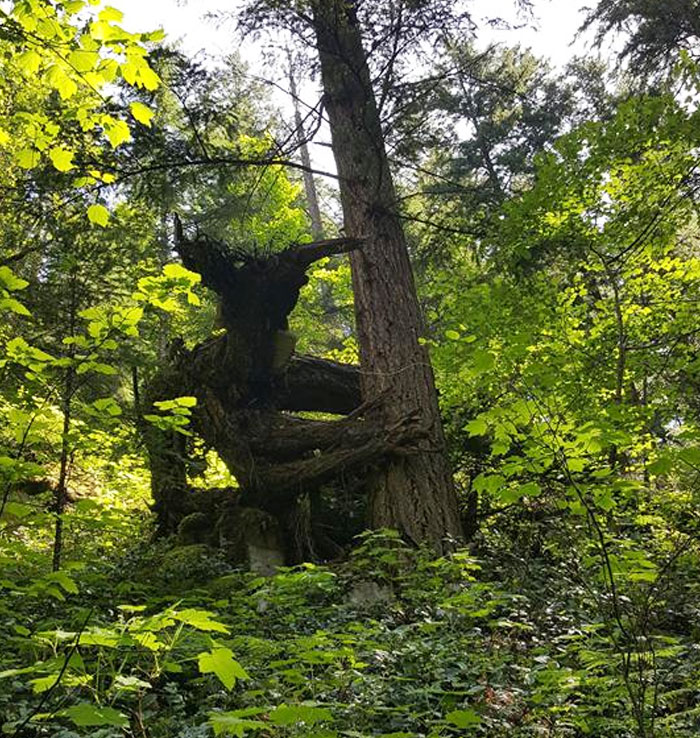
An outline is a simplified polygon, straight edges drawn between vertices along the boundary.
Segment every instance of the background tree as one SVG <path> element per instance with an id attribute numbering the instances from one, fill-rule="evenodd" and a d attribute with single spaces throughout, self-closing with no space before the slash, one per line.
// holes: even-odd
<path id="1" fill-rule="evenodd" d="M 588 14 L 581 30 L 596 26 L 598 42 L 612 32 L 624 35 L 624 44 L 621 55 L 621 59 L 627 59 L 637 75 L 641 72 L 643 76 L 657 80 L 677 63 L 681 48 L 697 62 L 698 56 L 698 44 L 700 40 L 700 6 L 696 0 L 671 0 L 663 4 L 638 0 L 601 0 Z"/>

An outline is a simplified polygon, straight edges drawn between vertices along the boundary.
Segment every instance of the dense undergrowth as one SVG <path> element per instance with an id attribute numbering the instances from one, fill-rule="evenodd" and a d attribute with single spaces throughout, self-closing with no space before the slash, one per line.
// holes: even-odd
<path id="1" fill-rule="evenodd" d="M 568 554 L 555 528 L 543 548 L 535 524 L 515 528 L 478 537 L 470 548 L 436 560 L 427 552 L 407 548 L 390 530 L 365 535 L 348 560 L 331 566 L 302 565 L 266 578 L 230 569 L 214 552 L 203 547 L 131 544 L 127 553 L 41 577 L 5 581 L 0 613 L 5 638 L 0 700 L 4 734 L 107 737 L 127 735 L 161 738 L 219 735 L 282 736 L 637 736 L 653 725 L 654 735 L 695 736 L 700 713 L 696 708 L 700 654 L 695 644 L 698 599 L 667 580 L 661 592 L 644 585 L 619 595 L 620 622 L 608 617 L 607 595 Z M 643 603 L 661 597 L 664 602 L 643 622 Z"/>

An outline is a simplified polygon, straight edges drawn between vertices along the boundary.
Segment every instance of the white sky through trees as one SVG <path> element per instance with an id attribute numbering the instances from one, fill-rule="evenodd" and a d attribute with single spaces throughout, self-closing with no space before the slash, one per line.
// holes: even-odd
<path id="1" fill-rule="evenodd" d="M 176 43 L 190 55 L 200 54 L 203 61 L 207 57 L 221 58 L 237 51 L 248 65 L 251 72 L 273 79 L 285 89 L 289 86 L 281 70 L 273 71 L 263 65 L 261 51 L 252 41 L 241 44 L 236 37 L 234 20 L 215 21 L 206 17 L 208 13 L 234 11 L 245 0 L 113 0 L 115 5 L 125 13 L 123 26 L 132 31 L 154 30 L 161 27 L 167 32 L 167 42 Z M 470 0 L 469 7 L 477 24 L 476 46 L 480 48 L 496 43 L 512 46 L 518 44 L 533 51 L 535 55 L 549 59 L 553 66 L 563 66 L 574 56 L 590 52 L 590 34 L 572 44 L 583 19 L 582 9 L 591 4 L 590 0 L 533 0 L 534 17 L 518 16 L 515 0 Z M 315 167 L 325 170 L 334 170 L 331 152 L 325 146 L 313 146 L 311 152 Z M 278 88 L 271 87 L 271 96 L 274 102 L 291 121 L 292 115 L 290 100 Z M 311 85 L 301 86 L 300 98 L 312 105 L 317 103 L 319 92 Z M 512 30 L 501 30 L 488 22 L 500 17 L 520 26 Z M 321 130 L 320 141 L 325 138 Z"/>
<path id="2" fill-rule="evenodd" d="M 581 53 L 584 47 L 580 41 L 573 49 L 569 46 L 582 20 L 581 10 L 592 3 L 588 0 L 533 0 L 535 20 L 521 19 L 526 26 L 512 31 L 500 31 L 488 26 L 488 20 L 499 17 L 518 22 L 514 0 L 470 0 L 469 5 L 479 26 L 478 41 L 480 46 L 495 42 L 531 47 L 536 55 L 549 58 L 555 66 L 563 64 L 576 52 Z M 214 55 L 225 55 L 236 48 L 233 38 L 233 22 L 215 24 L 205 18 L 206 13 L 231 10 L 242 3 L 234 0 L 143 0 L 113 0 L 125 14 L 124 26 L 129 30 L 151 30 L 161 26 L 167 31 L 170 41 L 181 40 L 184 49 L 191 54 L 203 50 Z M 248 45 L 243 49 L 247 62 L 254 63 L 254 49 Z"/>

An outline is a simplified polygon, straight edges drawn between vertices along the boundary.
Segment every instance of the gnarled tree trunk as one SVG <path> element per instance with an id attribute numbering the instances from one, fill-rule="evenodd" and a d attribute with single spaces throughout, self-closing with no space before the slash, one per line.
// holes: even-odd
<path id="1" fill-rule="evenodd" d="M 316 259 L 357 248 L 359 241 L 347 238 L 293 247 L 262 260 L 231 252 L 225 245 L 203 238 L 187 240 L 180 230 L 176 247 L 186 266 L 202 274 L 203 283 L 219 293 L 225 332 L 189 350 L 175 343 L 170 353 L 170 360 L 149 385 L 146 406 L 180 396 L 194 396 L 198 400 L 192 416 L 192 430 L 217 452 L 241 486 L 234 500 L 242 506 L 260 509 L 275 516 L 284 530 L 296 519 L 298 503 L 326 484 L 341 482 L 346 474 L 364 474 L 397 455 L 411 455 L 426 437 L 415 412 L 397 417 L 391 425 L 378 425 L 365 417 L 372 405 L 362 405 L 358 368 L 306 356 L 288 356 L 280 368 L 274 346 L 279 332 L 286 334 L 287 317 L 295 305 L 309 265 Z M 152 489 L 161 534 L 177 532 L 184 518 L 198 512 L 196 496 L 186 484 L 187 452 L 182 434 L 148 425 L 143 430 L 151 461 Z M 338 421 L 315 420 L 290 414 L 302 411 L 313 411 L 343 415 Z M 224 489 L 219 507 L 228 506 L 233 495 Z M 201 499 L 210 508 L 210 496 Z"/>

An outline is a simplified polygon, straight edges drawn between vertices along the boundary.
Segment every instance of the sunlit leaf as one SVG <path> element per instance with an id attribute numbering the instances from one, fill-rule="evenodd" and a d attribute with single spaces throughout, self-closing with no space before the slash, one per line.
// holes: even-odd
<path id="1" fill-rule="evenodd" d="M 90 51 L 82 49 L 73 51 L 68 56 L 68 62 L 78 73 L 85 73 L 91 71 L 97 64 L 99 60 L 99 54 L 95 51 Z"/>
<path id="2" fill-rule="evenodd" d="M 135 119 L 147 127 L 151 127 L 154 113 L 149 107 L 142 103 L 138 102 L 132 102 L 130 105 L 130 109 L 132 114 Z"/>
<path id="3" fill-rule="evenodd" d="M 41 57 L 34 49 L 29 49 L 15 56 L 14 60 L 22 70 L 28 75 L 35 75 L 39 69 L 41 62 Z"/>
<path id="4" fill-rule="evenodd" d="M 55 168 L 59 171 L 64 172 L 74 168 L 73 160 L 74 152 L 62 147 L 57 147 L 50 150 L 49 156 Z"/>
<path id="5" fill-rule="evenodd" d="M 116 148 L 123 143 L 131 139 L 131 134 L 128 126 L 124 121 L 113 118 L 105 122 L 105 133 L 112 146 Z"/>
<path id="6" fill-rule="evenodd" d="M 19 166 L 25 169 L 31 169 L 37 166 L 41 159 L 40 153 L 34 149 L 22 149 L 16 154 L 16 159 Z"/>
<path id="7" fill-rule="evenodd" d="M 46 79 L 49 84 L 56 89 L 63 100 L 67 100 L 74 96 L 78 90 L 78 85 L 67 73 L 63 67 L 57 64 L 55 64 L 48 68 L 46 75 Z"/>
<path id="8" fill-rule="evenodd" d="M 229 633 L 229 629 L 223 624 L 213 619 L 211 613 L 205 610 L 188 609 L 171 613 L 171 617 L 188 625 L 202 631 L 212 632 Z"/>
<path id="9" fill-rule="evenodd" d="M 29 284 L 29 282 L 16 276 L 8 266 L 0 266 L 0 282 L 8 291 L 15 291 L 25 289 Z"/>
<path id="10" fill-rule="evenodd" d="M 248 675 L 243 668 L 233 657 L 233 653 L 229 648 L 217 647 L 208 652 L 199 653 L 198 660 L 199 671 L 203 674 L 210 673 L 214 673 L 224 686 L 229 690 L 234 687 L 237 679 L 247 679 Z"/>
<path id="11" fill-rule="evenodd" d="M 98 203 L 90 206 L 87 211 L 88 218 L 91 222 L 104 227 L 107 225 L 110 215 L 108 209 Z"/>
<path id="12" fill-rule="evenodd" d="M 123 12 L 111 6 L 105 6 L 103 10 L 101 10 L 98 16 L 100 20 L 108 22 L 116 22 L 118 23 L 122 21 L 124 16 Z"/>

